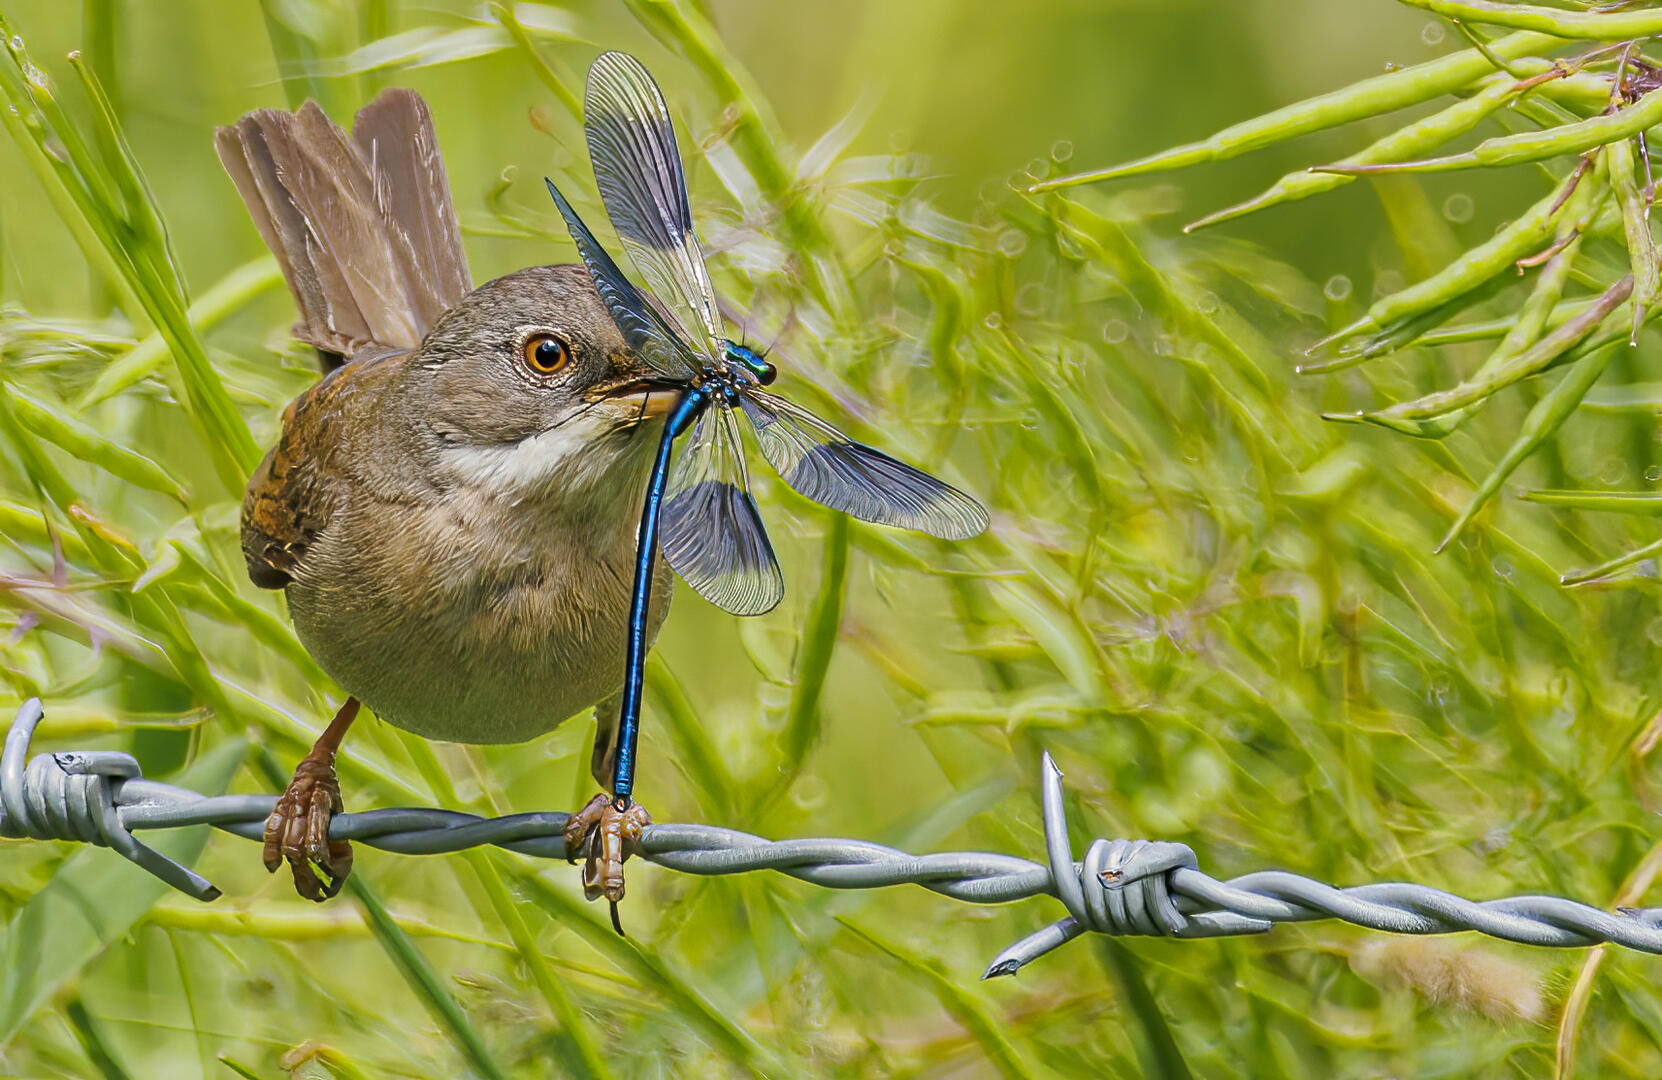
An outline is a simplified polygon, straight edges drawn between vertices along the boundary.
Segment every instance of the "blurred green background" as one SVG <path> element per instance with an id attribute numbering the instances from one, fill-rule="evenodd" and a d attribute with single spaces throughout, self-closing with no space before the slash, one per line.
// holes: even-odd
<path id="1" fill-rule="evenodd" d="M 313 94 L 341 120 L 386 84 L 420 89 L 435 115 L 477 280 L 574 255 L 541 191 L 543 174 L 592 193 L 572 98 L 600 48 L 632 50 L 655 72 L 675 109 L 717 284 L 751 341 L 773 344 L 785 389 L 845 427 L 982 495 L 995 516 L 989 535 L 961 546 L 840 522 L 753 473 L 788 579 L 786 604 L 763 619 L 733 620 L 682 588 L 654 661 L 638 792 L 658 820 L 718 823 L 769 836 L 849 836 L 921 850 L 980 849 L 1041 857 L 1036 765 L 1047 748 L 1066 772 L 1075 834 L 1184 841 L 1219 878 L 1275 866 L 1341 884 L 1410 879 L 1475 897 L 1554 892 L 1599 905 L 1642 903 L 1655 867 L 1656 568 L 1570 591 L 1557 578 L 1653 539 L 1642 520 L 1500 501 L 1443 556 L 1431 551 L 1539 392 L 1528 384 L 1440 443 L 1320 420 L 1440 386 L 1484 356 L 1475 345 L 1419 351 L 1327 378 L 1295 374 L 1303 349 L 1385 293 L 1432 271 L 1547 190 L 1530 168 L 1365 184 L 1189 237 L 1179 227 L 1295 169 L 1348 154 L 1390 127 L 1367 123 L 1163 179 L 1026 197 L 1031 178 L 1129 159 L 1463 43 L 1446 25 L 1389 3 L 749 2 L 517 5 L 529 49 L 477 4 L 6 0 L 3 12 L 88 142 L 100 124 L 65 54 L 76 48 L 104 86 L 172 241 L 48 198 L 36 174 L 68 150 L 0 139 L 0 664 L 3 710 L 36 693 L 48 706 L 37 749 L 126 748 L 154 777 L 273 792 L 339 698 L 296 646 L 275 596 L 248 585 L 237 549 L 229 429 L 269 446 L 283 405 L 315 376 L 312 358 L 286 338 L 294 311 L 211 148 L 214 126 Z M 632 863 L 623 941 L 581 897 L 576 871 L 494 851 L 425 859 L 358 850 L 360 892 L 314 908 L 262 869 L 255 844 L 214 834 L 195 865 L 226 892 L 209 907 L 172 894 L 108 852 L 8 841 L 0 868 L 0 1074 L 35 1077 L 1306 1075 L 1656 1075 L 1662 1068 L 1662 1012 L 1650 957 L 1542 952 L 1465 938 L 1395 939 L 1317 923 L 1240 941 L 1079 941 L 1008 980 L 976 981 L 1000 947 L 1062 914 L 1054 901 L 975 909 L 912 888 L 837 895 L 769 875 L 703 881 Z M 341 769 L 348 809 L 431 803 L 484 813 L 573 808 L 590 793 L 587 717 L 532 745 L 482 748 L 422 743 L 374 720 L 354 730 Z M 1648 490 L 1662 473 L 1654 415 L 1577 414 L 1517 478 L 1531 486 Z M 197 310 L 208 368 L 176 363 L 150 333 L 176 270 Z M 98 229 L 130 244 L 143 288 L 98 270 Z M 1648 338 L 1616 377 L 1655 377 Z"/>

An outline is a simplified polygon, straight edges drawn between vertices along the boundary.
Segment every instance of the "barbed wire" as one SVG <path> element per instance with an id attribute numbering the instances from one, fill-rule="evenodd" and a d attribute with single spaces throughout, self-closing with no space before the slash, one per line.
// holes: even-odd
<path id="1" fill-rule="evenodd" d="M 831 889 L 865 889 L 914 884 L 959 901 L 995 905 L 1047 894 L 1060 900 L 1069 914 L 1003 950 L 982 977 L 1006 976 L 1084 932 L 1198 938 L 1262 933 L 1281 923 L 1331 919 L 1400 935 L 1474 931 L 1498 939 L 1544 947 L 1587 947 L 1606 943 L 1662 955 L 1662 908 L 1602 910 L 1560 897 L 1529 895 L 1479 902 L 1421 885 L 1398 882 L 1339 888 L 1285 871 L 1262 871 L 1221 882 L 1200 871 L 1194 851 L 1180 843 L 1096 839 L 1076 863 L 1069 845 L 1061 772 L 1046 753 L 1041 776 L 1046 863 L 996 853 L 958 852 L 915 855 L 866 841 L 839 839 L 771 840 L 726 828 L 660 823 L 645 828 L 637 854 L 665 868 L 703 876 L 770 870 Z M 0 753 L 0 837 L 74 841 L 109 847 L 175 888 L 206 902 L 221 894 L 206 878 L 135 839 L 133 830 L 209 825 L 258 840 L 276 797 L 249 795 L 209 796 L 142 777 L 137 761 L 124 752 L 84 751 L 28 755 L 29 743 L 44 711 L 33 698 L 17 710 Z M 432 808 L 403 808 L 339 814 L 331 822 L 330 835 L 399 854 L 441 854 L 489 844 L 534 857 L 564 859 L 566 813 L 530 812 L 491 818 Z"/>

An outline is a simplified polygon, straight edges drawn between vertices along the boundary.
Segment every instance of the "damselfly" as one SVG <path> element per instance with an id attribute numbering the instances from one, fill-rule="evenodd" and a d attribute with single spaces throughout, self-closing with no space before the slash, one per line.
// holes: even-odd
<path id="1" fill-rule="evenodd" d="M 734 615 L 757 615 L 773 609 L 783 597 L 783 577 L 750 492 L 736 415 L 745 417 L 766 460 L 794 490 L 823 505 L 872 523 L 915 529 L 946 539 L 967 539 L 986 529 L 988 514 L 976 499 L 879 451 L 851 440 L 808 411 L 765 389 L 777 371 L 761 354 L 726 337 L 700 246 L 693 229 L 684 174 L 667 105 L 651 74 L 632 56 L 612 51 L 597 58 L 589 71 L 584 106 L 585 132 L 599 194 L 619 238 L 652 295 L 651 300 L 629 281 L 552 182 L 547 185 L 596 286 L 628 344 L 680 395 L 661 436 L 641 521 L 613 790 L 618 806 L 627 807 L 632 787 L 646 645 L 647 602 L 660 532 L 664 557 L 686 584 Z M 671 465 L 672 443 L 690 429 L 690 439 Z"/>

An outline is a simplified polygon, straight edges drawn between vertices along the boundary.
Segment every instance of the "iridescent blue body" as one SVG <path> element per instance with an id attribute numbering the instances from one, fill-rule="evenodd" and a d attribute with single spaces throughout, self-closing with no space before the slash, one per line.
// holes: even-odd
<path id="1" fill-rule="evenodd" d="M 673 444 L 717 397 L 736 407 L 738 395 L 736 382 L 745 376 L 730 369 L 711 371 L 686 385 L 665 424 L 650 477 L 638 535 L 636 567 L 627 632 L 626 672 L 622 695 L 612 793 L 620 808 L 626 808 L 631 799 L 648 638 L 647 615 L 657 550 L 660 513 Z M 778 370 L 754 350 L 724 338 L 724 355 L 763 387 L 772 384 Z"/>

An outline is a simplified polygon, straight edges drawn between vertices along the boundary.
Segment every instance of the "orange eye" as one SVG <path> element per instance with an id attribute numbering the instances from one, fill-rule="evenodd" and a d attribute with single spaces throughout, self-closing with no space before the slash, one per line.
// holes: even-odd
<path id="1" fill-rule="evenodd" d="M 522 347 L 522 357 L 529 370 L 539 374 L 553 374 L 563 369 L 571 360 L 570 346 L 564 340 L 552 334 L 540 333 L 529 337 Z"/>

